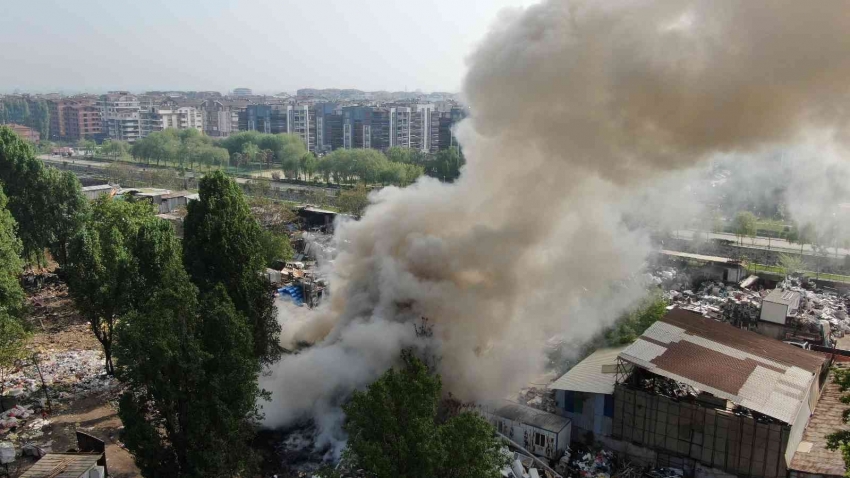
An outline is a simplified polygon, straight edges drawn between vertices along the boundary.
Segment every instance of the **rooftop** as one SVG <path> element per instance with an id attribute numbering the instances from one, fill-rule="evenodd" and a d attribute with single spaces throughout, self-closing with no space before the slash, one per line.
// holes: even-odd
<path id="1" fill-rule="evenodd" d="M 801 295 L 799 292 L 780 289 L 773 289 L 764 299 L 764 301 L 769 302 L 792 306 L 796 307 L 798 305 Z"/>
<path id="2" fill-rule="evenodd" d="M 667 256 L 674 257 L 698 260 L 708 262 L 727 264 L 740 264 L 739 260 L 715 256 L 709 256 L 705 255 L 682 252 L 666 250 L 661 250 L 660 253 Z"/>
<path id="3" fill-rule="evenodd" d="M 102 453 L 51 453 L 44 456 L 23 474 L 19 478 L 78 478 L 96 465 L 103 455 Z"/>
<path id="4" fill-rule="evenodd" d="M 113 186 L 112 186 L 108 184 L 105 184 L 101 185 L 97 185 L 82 187 L 82 191 L 98 191 L 102 190 L 113 189 Z"/>
<path id="5" fill-rule="evenodd" d="M 615 368 L 618 356 L 627 346 L 599 349 L 573 367 L 565 374 L 548 386 L 550 389 L 602 394 L 613 394 L 616 380 Z"/>
<path id="6" fill-rule="evenodd" d="M 506 400 L 501 400 L 493 404 L 488 410 L 491 414 L 514 421 L 519 422 L 556 433 L 560 432 L 564 428 L 570 425 L 570 419 Z"/>
<path id="7" fill-rule="evenodd" d="M 840 476 L 845 474 L 845 465 L 840 451 L 831 451 L 826 449 L 826 436 L 833 432 L 840 430 L 849 430 L 850 426 L 842 424 L 842 414 L 846 406 L 840 402 L 841 393 L 838 385 L 834 382 L 832 373 L 830 373 L 829 381 L 825 387 L 806 428 L 801 441 L 791 461 L 790 470 L 813 474 Z M 846 366 L 846 364 L 836 364 Z"/>
<path id="8" fill-rule="evenodd" d="M 820 373 L 825 357 L 764 336 L 704 317 L 697 313 L 681 309 L 673 309 L 620 354 L 620 358 L 653 373 L 692 386 L 697 389 L 787 423 L 793 423 L 812 383 Z"/>

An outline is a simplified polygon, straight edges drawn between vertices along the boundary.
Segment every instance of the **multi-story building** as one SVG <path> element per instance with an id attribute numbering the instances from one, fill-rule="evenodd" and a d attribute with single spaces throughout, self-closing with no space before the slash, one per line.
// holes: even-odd
<path id="1" fill-rule="evenodd" d="M 190 129 L 195 129 L 201 132 L 204 132 L 203 117 L 202 112 L 196 108 L 191 106 L 182 106 L 182 107 L 167 109 L 161 109 L 157 110 L 157 114 L 160 124 L 157 130 L 162 130 L 170 128 L 181 130 Z"/>
<path id="2" fill-rule="evenodd" d="M 258 131 L 262 133 L 273 134 L 284 133 L 288 132 L 288 109 L 287 105 L 270 105 L 266 104 L 260 105 L 256 105 L 252 104 L 247 106 L 244 111 L 239 113 L 239 130 Z"/>
<path id="3" fill-rule="evenodd" d="M 36 130 L 32 128 L 22 125 L 11 123 L 5 125 L 12 129 L 13 133 L 14 132 L 22 138 L 33 143 L 38 143 L 40 140 L 40 133 Z"/>
<path id="4" fill-rule="evenodd" d="M 96 99 L 85 97 L 50 99 L 48 105 L 50 117 L 50 137 L 55 140 L 73 141 L 85 138 L 99 138 L 101 134 L 101 113 L 96 104 Z"/>
<path id="5" fill-rule="evenodd" d="M 287 105 L 287 122 L 286 120 L 287 133 L 298 135 L 306 145 L 309 151 L 316 152 L 316 146 L 315 109 L 308 105 Z"/>
<path id="6" fill-rule="evenodd" d="M 433 119 L 434 105 L 430 104 L 415 104 L 410 106 L 395 106 L 390 108 L 390 123 L 389 146 L 404 147 L 418 150 L 424 152 L 431 152 L 432 141 L 438 138 L 438 130 L 436 136 L 431 132 L 435 124 Z M 435 126 L 439 126 L 438 120 Z"/>
<path id="7" fill-rule="evenodd" d="M 373 108 L 366 106 L 352 106 L 342 108 L 343 144 L 343 148 L 347 149 L 360 148 L 372 148 L 372 126 L 371 121 Z"/>
<path id="8" fill-rule="evenodd" d="M 102 116 L 102 125 L 106 137 L 110 139 L 134 142 L 142 136 L 141 113 L 140 103 L 137 97 L 126 92 L 112 92 L 101 96 L 100 105 Z"/>
<path id="9" fill-rule="evenodd" d="M 343 119 L 342 110 L 336 103 L 318 103 L 314 105 L 315 115 L 316 147 L 316 152 L 328 152 L 343 147 Z"/>
<path id="10" fill-rule="evenodd" d="M 242 96 L 252 96 L 252 90 L 249 88 L 235 88 L 233 91 L 233 96 L 239 97 Z"/>
<path id="11" fill-rule="evenodd" d="M 202 122 L 204 126 L 204 131 L 208 136 L 215 137 L 227 137 L 239 130 L 239 115 L 240 107 L 234 103 L 208 99 L 199 105 L 199 109 L 203 117 Z"/>

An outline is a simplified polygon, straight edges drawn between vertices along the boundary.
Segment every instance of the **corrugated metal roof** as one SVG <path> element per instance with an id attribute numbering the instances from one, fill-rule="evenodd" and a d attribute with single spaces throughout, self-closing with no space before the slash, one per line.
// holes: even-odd
<path id="1" fill-rule="evenodd" d="M 52 453 L 44 456 L 23 474 L 19 478 L 79 478 L 96 465 L 102 454 L 98 453 Z"/>
<path id="2" fill-rule="evenodd" d="M 790 470 L 811 474 L 833 476 L 843 476 L 846 469 L 841 452 L 837 450 L 831 451 L 826 448 L 826 436 L 837 431 L 850 429 L 850 426 L 842 423 L 842 414 L 846 406 L 839 400 L 842 394 L 838 385 L 834 381 L 834 376 L 830 373 L 830 378 L 824 389 L 806 428 L 801 442 L 796 451 L 791 461 Z M 847 367 L 846 363 L 837 365 Z"/>
<path id="3" fill-rule="evenodd" d="M 492 403 L 490 407 L 485 407 L 485 410 L 489 413 L 503 418 L 533 426 L 556 433 L 570 425 L 570 420 L 566 418 L 507 400 L 502 400 Z"/>
<path id="4" fill-rule="evenodd" d="M 737 260 L 729 258 L 714 256 L 710 256 L 698 254 L 675 251 L 667 250 L 661 250 L 660 253 L 667 256 L 691 259 L 709 262 L 727 264 L 740 264 L 740 260 Z"/>
<path id="5" fill-rule="evenodd" d="M 623 347 L 601 349 L 596 351 L 573 367 L 565 374 L 547 387 L 551 389 L 603 394 L 613 394 L 616 374 L 608 371 L 603 372 L 603 366 L 617 364 L 617 355 L 627 347 Z"/>
<path id="6" fill-rule="evenodd" d="M 825 360 L 823 356 L 763 336 L 703 317 L 697 313 L 681 309 L 674 309 L 654 324 L 634 343 L 620 353 L 619 357 L 651 372 L 689 385 L 755 411 L 792 424 L 811 384 L 818 375 Z"/>

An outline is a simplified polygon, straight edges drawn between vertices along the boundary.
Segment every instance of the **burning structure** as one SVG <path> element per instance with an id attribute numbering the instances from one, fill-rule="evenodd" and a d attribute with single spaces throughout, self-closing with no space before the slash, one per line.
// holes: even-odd
<path id="1" fill-rule="evenodd" d="M 733 475 L 760 477 L 785 477 L 810 416 L 817 404 L 826 370 L 826 357 L 681 309 L 674 309 L 643 333 L 639 339 L 618 353 L 614 383 L 601 392 L 611 391 L 611 430 L 595 438 L 632 460 L 682 469 L 689 475 L 710 469 Z M 586 386 L 582 381 L 566 379 L 554 382 L 556 388 L 578 394 Z M 599 357 L 590 356 L 585 362 L 600 362 Z M 610 357 L 606 356 L 600 366 L 610 365 Z M 581 362 L 578 367 L 591 370 Z"/>
<path id="2" fill-rule="evenodd" d="M 844 2 L 827 0 L 813 4 L 791 0 L 760 2 L 717 0 L 610 2 L 549 0 L 522 11 L 506 12 L 470 58 L 463 90 L 472 115 L 456 129 L 468 163 L 457 181 L 448 185 L 426 177 L 406 189 L 387 187 L 370 195 L 371 205 L 360 220 L 337 224 L 334 239 L 336 254 L 330 272 L 331 295 L 326 308 L 282 335 L 313 346 L 286 357 L 263 377 L 262 387 L 273 392 L 272 402 L 262 404 L 267 426 L 279 426 L 310 417 L 316 420 L 320 443 L 344 444 L 339 406 L 350 391 L 367 385 L 398 360 L 400 350 L 409 347 L 435 354 L 446 389 L 464 400 L 501 396 L 520 387 L 547 364 L 541 345 L 552 335 L 568 333 L 576 342 L 590 338 L 642 298 L 646 289 L 635 279 L 650 251 L 650 239 L 640 219 L 663 216 L 670 202 L 635 201 L 657 190 L 657 182 L 716 156 L 766 156 L 793 145 L 814 141 L 842 150 L 846 110 L 835 106 L 850 93 L 850 39 Z M 421 317 L 432 319 L 433 336 L 417 337 L 414 326 Z"/>

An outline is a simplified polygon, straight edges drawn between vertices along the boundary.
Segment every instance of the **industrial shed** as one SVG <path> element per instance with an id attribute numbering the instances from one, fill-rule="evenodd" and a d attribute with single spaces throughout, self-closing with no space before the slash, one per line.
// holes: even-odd
<path id="1" fill-rule="evenodd" d="M 737 475 L 757 477 L 784 477 L 819 396 L 820 379 L 825 371 L 825 357 L 682 309 L 673 309 L 620 354 L 612 434 L 614 438 L 652 450 L 658 465 L 675 467 L 693 471 L 699 467 L 707 467 Z"/>

